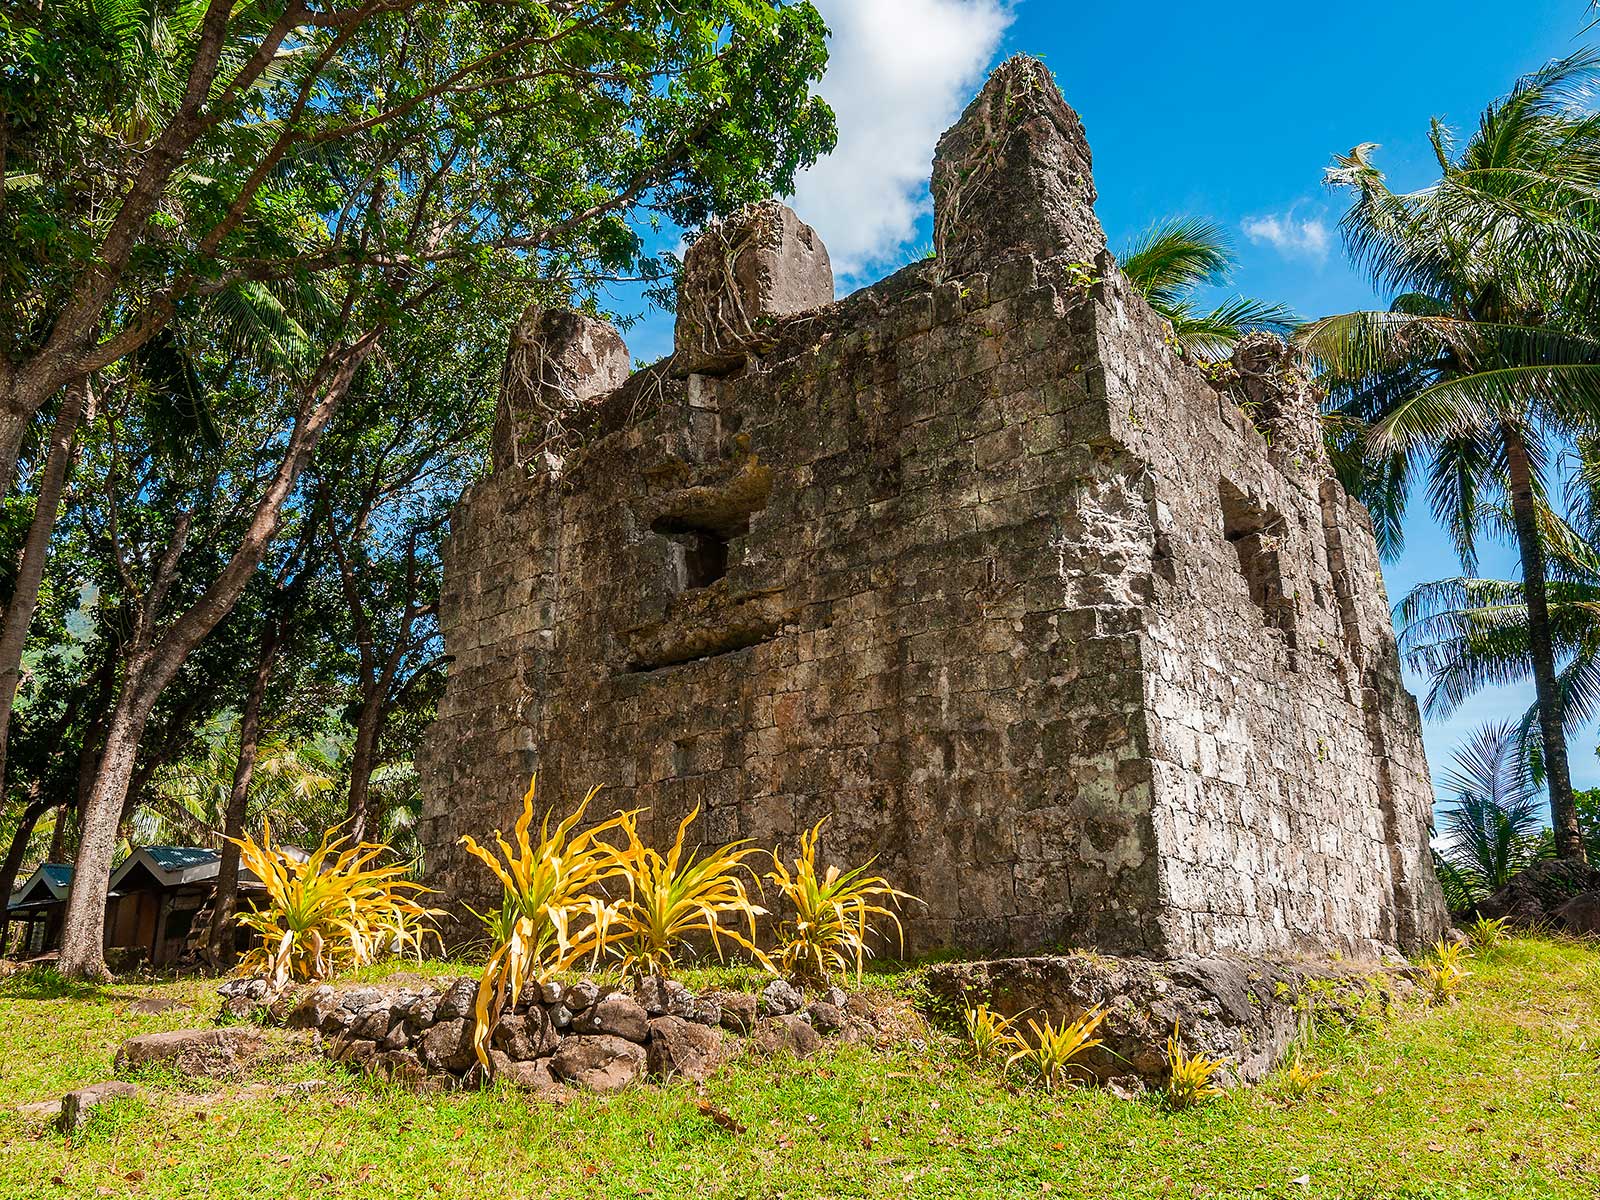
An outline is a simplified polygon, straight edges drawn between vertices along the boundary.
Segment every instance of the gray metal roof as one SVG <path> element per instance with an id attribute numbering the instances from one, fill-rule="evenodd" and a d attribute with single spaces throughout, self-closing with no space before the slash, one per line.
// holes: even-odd
<path id="1" fill-rule="evenodd" d="M 140 848 L 165 870 L 172 871 L 182 871 L 198 866 L 220 863 L 220 853 L 209 849 L 179 846 L 152 846 Z"/>
<path id="2" fill-rule="evenodd" d="M 8 900 L 8 909 L 28 907 L 41 907 L 64 900 L 69 892 L 73 873 L 72 864 L 46 863 L 39 866 Z"/>
<path id="3" fill-rule="evenodd" d="M 220 856 L 218 852 L 198 847 L 154 846 L 136 848 L 111 876 L 110 886 L 113 891 L 118 889 L 130 872 L 141 867 L 165 887 L 169 887 L 206 882 L 215 879 L 219 871 Z"/>
<path id="4" fill-rule="evenodd" d="M 110 895 L 121 894 L 122 884 L 130 873 L 142 867 L 161 887 L 178 887 L 215 881 L 220 869 L 220 853 L 206 848 L 181 846 L 138 847 L 112 872 L 108 889 Z M 38 908 L 64 900 L 69 892 L 73 873 L 73 864 L 42 864 L 9 899 L 7 909 Z M 259 887 L 261 883 L 251 871 L 241 868 L 239 882 L 245 888 Z M 283 852 L 303 861 L 307 853 L 294 847 L 282 847 Z"/>

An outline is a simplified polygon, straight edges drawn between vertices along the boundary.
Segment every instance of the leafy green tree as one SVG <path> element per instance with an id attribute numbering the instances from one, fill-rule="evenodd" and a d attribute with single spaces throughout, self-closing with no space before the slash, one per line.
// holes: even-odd
<path id="1" fill-rule="evenodd" d="M 180 40 L 185 90 L 107 210 L 115 214 L 66 295 L 26 298 L 51 314 L 48 337 L 0 365 L 0 412 L 36 412 L 35 400 L 84 370 L 120 358 L 199 299 L 228 293 L 272 323 L 296 322 L 305 332 L 304 365 L 263 383 L 263 392 L 288 401 L 270 441 L 276 464 L 228 481 L 238 520 L 204 586 L 181 596 L 171 570 L 153 580 L 111 716 L 95 782 L 82 808 L 79 854 L 59 965 L 69 975 L 100 975 L 105 882 L 143 731 L 162 692 L 243 595 L 279 530 L 302 473 L 362 369 L 431 306 L 495 289 L 584 296 L 602 279 L 640 269 L 641 242 L 629 222 L 662 217 L 684 226 L 792 184 L 794 173 L 831 142 L 831 114 L 810 92 L 825 63 L 824 28 L 810 4 L 752 0 L 525 3 L 246 4 L 196 1 L 192 36 Z M 281 291 L 317 274 L 317 305 Z M 182 561 L 190 532 L 173 522 L 166 545 Z M 155 245 L 146 238 L 156 211 L 177 214 Z"/>
<path id="2" fill-rule="evenodd" d="M 1216 224 L 1193 218 L 1171 218 L 1153 225 L 1128 247 L 1119 264 L 1123 272 L 1154 309 L 1171 322 L 1177 346 L 1187 355 L 1216 359 L 1227 357 L 1244 334 L 1262 329 L 1286 336 L 1298 320 L 1289 308 L 1236 295 L 1206 312 L 1197 307 L 1196 295 L 1202 287 L 1226 285 L 1237 264 L 1235 249 Z"/>
<path id="3" fill-rule="evenodd" d="M 1575 793 L 1575 806 L 1577 810 L 1580 828 L 1586 844 L 1590 862 L 1600 862 L 1600 788 L 1583 790 Z"/>
<path id="4" fill-rule="evenodd" d="M 440 689 L 445 662 L 436 609 L 442 578 L 441 548 L 448 512 L 485 464 L 508 331 L 519 309 L 503 295 L 492 295 L 429 316 L 389 342 L 384 361 L 363 371 L 325 445 L 311 483 L 326 515 L 326 542 L 345 606 L 348 653 L 340 669 L 349 680 L 349 720 L 353 733 L 345 819 L 351 837 L 365 836 L 371 823 L 370 784 L 384 760 L 383 745 L 391 716 L 407 706 L 426 701 Z"/>
<path id="5" fill-rule="evenodd" d="M 250 663 L 237 722 L 223 743 L 233 750 L 227 800 L 219 825 L 221 859 L 210 924 L 200 940 L 199 953 L 218 968 L 232 963 L 237 932 L 233 919 L 237 906 L 240 865 L 239 839 L 246 833 L 258 767 L 271 779 L 282 762 L 282 732 L 292 725 L 303 725 L 308 702 L 315 704 L 317 693 L 308 687 L 320 667 L 317 649 L 335 638 L 339 625 L 330 618 L 330 605 L 318 583 L 325 560 L 317 540 L 323 511 L 315 505 L 301 521 L 298 535 L 285 546 L 266 583 L 254 590 L 259 593 L 230 615 L 229 624 L 248 626 L 252 653 L 244 660 Z M 269 720 L 279 731 L 279 752 L 262 748 Z M 269 697 L 278 701 L 275 711 L 268 713 Z M 205 770 L 212 771 L 218 760 L 212 759 Z"/>
<path id="6" fill-rule="evenodd" d="M 599 260 L 614 268 L 637 252 L 624 214 L 643 204 L 689 225 L 777 186 L 780 191 L 832 136 L 831 113 L 809 92 L 824 63 L 823 24 L 810 4 L 776 0 L 546 0 L 25 0 L 6 9 L 0 29 L 0 165 L 0 315 L 0 496 L 10 490 L 16 457 L 32 418 L 61 387 L 132 352 L 198 300 L 247 286 L 258 300 L 309 275 L 404 258 L 416 271 L 449 262 L 472 268 L 493 248 L 557 269 Z M 375 187 L 393 203 L 450 197 L 451 219 L 427 220 L 405 239 L 371 225 Z"/>
<path id="7" fill-rule="evenodd" d="M 1342 225 L 1346 245 L 1379 286 L 1400 293 L 1388 312 L 1357 312 L 1316 321 L 1302 332 L 1302 341 L 1326 366 L 1338 397 L 1333 455 L 1350 490 L 1367 501 L 1386 547 L 1394 551 L 1412 477 L 1424 469 L 1428 501 L 1452 534 L 1468 574 L 1472 574 L 1486 505 L 1503 498 L 1512 516 L 1528 619 L 1529 660 L 1538 698 L 1539 724 L 1557 845 L 1565 857 L 1585 857 L 1573 806 L 1543 551 L 1538 526 L 1543 471 L 1560 439 L 1593 430 L 1600 421 L 1600 317 L 1595 306 L 1596 200 L 1600 195 L 1600 119 L 1584 107 L 1600 56 L 1587 50 L 1521 80 L 1509 96 L 1488 106 L 1471 136 L 1459 148 L 1437 122 L 1431 134 L 1441 178 L 1415 193 L 1393 193 L 1372 161 L 1372 145 L 1339 158 L 1328 179 L 1355 197 Z"/>
<path id="8" fill-rule="evenodd" d="M 46 564 L 68 474 L 75 457 L 75 438 L 86 409 L 92 409 L 91 379 L 83 376 L 64 388 L 43 456 L 26 535 L 0 623 L 0 794 L 5 790 L 8 738 L 29 632 L 36 613 Z"/>

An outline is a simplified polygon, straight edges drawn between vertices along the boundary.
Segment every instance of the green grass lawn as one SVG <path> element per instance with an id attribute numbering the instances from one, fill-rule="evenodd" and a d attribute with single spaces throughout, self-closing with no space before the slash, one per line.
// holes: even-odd
<path id="1" fill-rule="evenodd" d="M 749 1197 L 1195 1197 L 1596 1197 L 1600 1177 L 1600 951 L 1577 943 L 1518 938 L 1472 964 L 1459 1004 L 1441 1009 L 1406 1008 L 1384 1027 L 1359 1033 L 1325 1028 L 1307 1058 L 1329 1072 L 1315 1095 L 1295 1099 L 1280 1078 L 1184 1114 L 1083 1090 L 1051 1097 L 967 1065 L 955 1041 L 938 1034 L 885 1055 L 845 1047 L 803 1062 L 741 1058 L 700 1089 L 681 1083 L 551 1106 L 507 1092 L 416 1095 L 363 1082 L 318 1059 L 286 1055 L 228 1083 L 148 1079 L 147 1097 L 109 1105 L 69 1140 L 15 1108 L 109 1076 L 115 1046 L 135 1033 L 204 1023 L 215 1009 L 213 981 L 133 984 L 55 995 L 34 976 L 0 990 L 0 1197 L 461 1197 L 482 1198 Z M 126 1010 L 132 996 L 172 995 L 198 1010 L 137 1017 Z M 730 1133 L 696 1107 L 703 1097 L 746 1128 Z M 289 1084 L 314 1077 L 330 1086 L 296 1093 Z M 904 973 L 882 980 L 894 989 L 909 986 Z"/>

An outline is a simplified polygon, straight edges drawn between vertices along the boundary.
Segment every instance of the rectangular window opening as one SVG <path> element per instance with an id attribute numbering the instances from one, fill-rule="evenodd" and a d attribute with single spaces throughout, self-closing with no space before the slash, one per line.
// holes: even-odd
<path id="1" fill-rule="evenodd" d="M 1218 485 L 1224 536 L 1234 549 L 1252 601 L 1262 612 L 1267 627 L 1282 630 L 1292 648 L 1295 644 L 1295 607 L 1292 599 L 1285 594 L 1280 551 L 1283 542 L 1284 524 L 1281 515 L 1255 501 L 1224 479 Z"/>
<path id="2" fill-rule="evenodd" d="M 667 538 L 673 543 L 674 564 L 677 568 L 681 590 L 701 590 L 726 577 L 729 568 L 730 536 L 721 530 L 663 519 L 652 524 L 652 531 Z"/>

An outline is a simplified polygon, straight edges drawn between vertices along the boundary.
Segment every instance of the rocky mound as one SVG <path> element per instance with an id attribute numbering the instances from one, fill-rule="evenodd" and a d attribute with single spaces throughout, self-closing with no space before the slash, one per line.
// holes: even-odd
<path id="1" fill-rule="evenodd" d="M 1072 954 L 944 964 L 930 968 L 926 983 L 936 1005 L 953 1018 L 968 1006 L 985 1003 L 1000 1014 L 1062 1024 L 1100 1007 L 1110 1014 L 1096 1032 L 1103 1044 L 1085 1054 L 1079 1065 L 1097 1081 L 1121 1092 L 1164 1086 L 1168 1073 L 1166 1040 L 1176 1032 L 1187 1051 L 1223 1059 L 1234 1081 L 1252 1082 L 1265 1076 L 1281 1059 L 1304 1021 L 1330 1015 L 1346 1017 L 1385 1008 L 1397 986 L 1407 986 L 1405 973 L 1332 963 L 1288 963 L 1236 957 L 1189 957 L 1163 962 L 1076 952 Z"/>
<path id="2" fill-rule="evenodd" d="M 1569 922 L 1580 915 L 1576 908 L 1563 915 L 1567 903 L 1588 893 L 1600 892 L 1600 869 L 1564 859 L 1551 859 L 1537 863 L 1518 874 L 1505 886 L 1477 906 L 1478 916 L 1493 919 L 1504 918 L 1521 929 L 1549 925 L 1577 932 L 1595 932 L 1574 927 Z"/>

